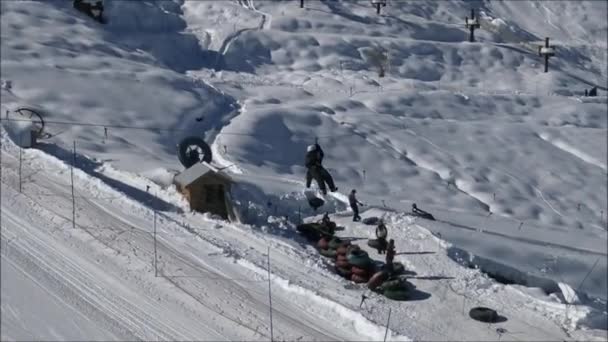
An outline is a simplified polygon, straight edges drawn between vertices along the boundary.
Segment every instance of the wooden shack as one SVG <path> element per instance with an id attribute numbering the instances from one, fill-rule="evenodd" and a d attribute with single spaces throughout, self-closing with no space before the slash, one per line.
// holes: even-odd
<path id="1" fill-rule="evenodd" d="M 230 188 L 233 181 L 229 176 L 206 162 L 201 163 L 197 163 L 185 170 L 174 178 L 174 182 L 179 192 L 183 194 L 188 201 L 191 209 L 200 212 L 207 212 L 218 215 L 225 219 L 233 221 L 235 220 L 234 214 L 230 197 Z"/>

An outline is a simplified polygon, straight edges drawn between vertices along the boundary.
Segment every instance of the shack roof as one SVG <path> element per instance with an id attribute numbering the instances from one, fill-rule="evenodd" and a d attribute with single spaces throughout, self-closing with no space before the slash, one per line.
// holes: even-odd
<path id="1" fill-rule="evenodd" d="M 201 163 L 197 163 L 185 170 L 179 174 L 174 178 L 175 183 L 179 185 L 184 187 L 189 185 L 198 179 L 205 176 L 210 175 L 214 175 L 228 182 L 233 182 L 232 178 L 215 167 L 205 162 Z"/>

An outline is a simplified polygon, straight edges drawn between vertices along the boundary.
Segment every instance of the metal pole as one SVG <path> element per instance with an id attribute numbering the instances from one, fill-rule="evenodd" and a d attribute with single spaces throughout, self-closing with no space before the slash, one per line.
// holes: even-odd
<path id="1" fill-rule="evenodd" d="M 156 210 L 154 210 L 154 218 L 153 229 L 154 251 L 154 261 L 155 277 L 158 277 L 157 266 L 157 251 L 156 228 L 156 216 L 157 218 Z"/>
<path id="2" fill-rule="evenodd" d="M 544 71 L 545 73 L 548 72 L 548 67 L 549 55 L 545 53 L 544 58 L 545 56 L 545 67 Z M 545 40 L 545 47 L 548 48 L 549 48 L 549 37 L 546 37 Z"/>
<path id="3" fill-rule="evenodd" d="M 76 210 L 75 205 L 74 184 L 74 174 L 73 169 L 76 162 L 76 144 L 74 140 L 73 145 L 73 161 L 71 167 L 71 184 L 72 202 L 73 208 L 72 223 L 74 229 L 75 227 L 75 212 Z"/>
<path id="4" fill-rule="evenodd" d="M 269 258 L 270 251 L 270 247 L 268 247 L 267 253 L 268 273 L 268 282 L 269 296 L 270 316 L 270 326 L 271 342 L 274 341 L 273 334 L 273 327 L 272 308 L 271 287 L 271 280 L 270 275 L 271 277 L 270 266 L 270 256 Z"/>
<path id="5" fill-rule="evenodd" d="M 22 190 L 22 148 L 20 145 L 19 150 L 19 191 L 21 194 Z"/>
<path id="6" fill-rule="evenodd" d="M 300 8 L 304 8 L 304 0 L 300 0 Z"/>
<path id="7" fill-rule="evenodd" d="M 379 2 L 376 4 L 377 8 L 377 13 L 379 16 L 380 12 L 380 6 L 381 6 Z"/>
<path id="8" fill-rule="evenodd" d="M 1 222 L 2 216 L 2 207 L 1 203 L 2 193 L 2 141 L 1 137 L 3 129 L 2 130 L 2 125 L 1 121 L 2 119 L 0 114 L 0 232 L 2 226 Z M 0 247 L 1 245 L 1 236 L 0 238 Z"/>
<path id="9" fill-rule="evenodd" d="M 389 308 L 388 318 L 387 320 L 387 324 L 384 337 L 384 342 L 386 342 L 386 340 L 389 328 L 391 313 L 391 308 Z"/>

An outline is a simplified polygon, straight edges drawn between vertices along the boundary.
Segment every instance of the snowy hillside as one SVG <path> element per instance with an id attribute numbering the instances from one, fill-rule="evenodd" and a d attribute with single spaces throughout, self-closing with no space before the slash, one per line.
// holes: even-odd
<path id="1" fill-rule="evenodd" d="M 368 1 L 306 1 L 302 10 L 298 1 L 105 1 L 107 25 L 99 24 L 74 9 L 70 1 L 0 1 L 1 79 L 13 86 L 1 89 L 2 145 L 1 173 L 2 340 L 269 340 L 383 340 L 390 308 L 388 340 L 608 340 L 608 240 L 608 99 L 608 4 L 603 1 L 390 1 L 379 16 Z M 345 195 L 354 188 L 364 204 L 362 217 L 385 217 L 409 279 L 419 290 L 411 301 L 395 302 L 336 276 L 332 264 L 295 232 L 297 223 L 319 219 L 304 200 L 304 151 L 316 138 L 325 151 L 324 163 L 340 188 L 322 209 L 346 229 L 337 233 L 367 248 L 365 239 L 373 237 L 373 227 L 352 222 Z M 186 136 L 200 136 L 212 146 L 214 161 L 237 181 L 231 194 L 242 222 L 230 223 L 189 211 L 187 203 L 171 183 L 174 174 L 184 169 L 176 157 L 176 145 Z M 43 114 L 49 136 L 32 149 L 20 149 L 8 133 L 20 119 L 15 109 L 32 107 Z M 489 326 L 468 318 L 468 310 L 475 306 L 493 306 L 507 321 Z M 536 48 L 549 36 L 557 51 L 546 74 Z M 474 7 L 482 25 L 475 33 L 476 42 L 470 43 L 464 21 Z M 415 219 L 406 215 L 413 203 L 433 213 L 437 221 Z M 387 56 L 385 77 L 378 77 L 378 54 Z M 598 97 L 583 97 L 584 90 L 597 86 Z M 72 228 L 73 193 L 77 226 Z M 383 261 L 385 256 L 369 251 L 372 258 Z M 75 164 L 72 193 L 70 165 Z"/>

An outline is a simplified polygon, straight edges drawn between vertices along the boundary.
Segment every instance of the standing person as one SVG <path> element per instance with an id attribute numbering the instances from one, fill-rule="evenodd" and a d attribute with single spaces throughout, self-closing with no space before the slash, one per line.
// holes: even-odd
<path id="1" fill-rule="evenodd" d="M 336 223 L 331 221 L 331 220 L 328 213 L 326 212 L 323 217 L 321 221 L 321 224 L 327 228 L 329 232 L 333 235 L 335 232 L 336 227 Z"/>
<path id="2" fill-rule="evenodd" d="M 353 220 L 354 222 L 362 220 L 361 219 L 360 215 L 359 217 L 359 212 L 358 205 L 364 205 L 364 204 L 358 201 L 355 194 L 356 194 L 356 190 L 352 188 L 352 190 L 348 197 L 350 206 L 353 212 Z"/>
<path id="3" fill-rule="evenodd" d="M 327 194 L 326 182 L 329 187 L 330 191 L 334 192 L 338 189 L 335 185 L 333 179 L 327 170 L 322 165 L 324 154 L 318 143 L 307 147 L 307 152 L 305 158 L 305 166 L 307 167 L 306 180 L 306 187 L 309 189 L 313 178 L 317 181 L 319 188 L 324 195 Z"/>
<path id="4" fill-rule="evenodd" d="M 387 250 L 386 251 L 386 269 L 389 274 L 389 275 L 393 273 L 393 263 L 394 257 L 396 253 L 395 251 L 394 240 L 390 239 Z"/>
<path id="5" fill-rule="evenodd" d="M 377 248 L 379 254 L 381 254 L 387 250 L 387 240 L 386 240 L 388 232 L 383 220 L 380 220 L 380 222 L 376 228 L 376 236 L 379 243 L 378 247 Z"/>

